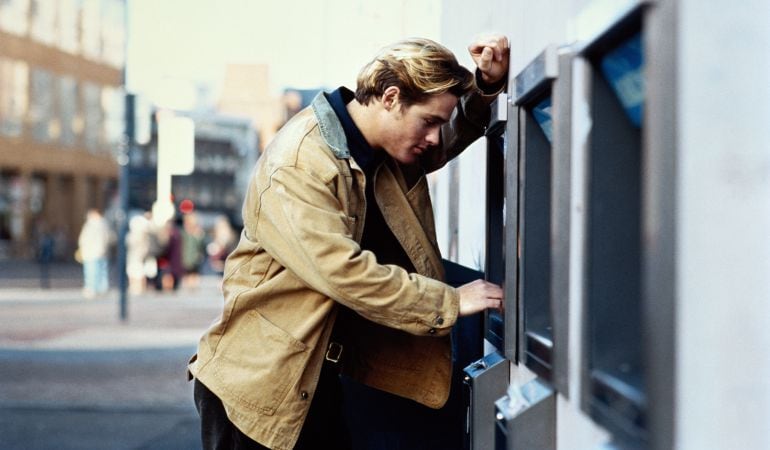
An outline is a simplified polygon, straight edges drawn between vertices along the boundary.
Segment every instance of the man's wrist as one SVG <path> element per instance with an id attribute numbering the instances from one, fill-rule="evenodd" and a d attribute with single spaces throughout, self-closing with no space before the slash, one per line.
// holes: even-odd
<path id="1" fill-rule="evenodd" d="M 484 96 L 494 96 L 501 92 L 504 88 L 507 82 L 507 77 L 504 77 L 497 81 L 493 83 L 488 83 L 484 81 L 481 71 L 477 68 L 475 72 L 476 84 L 480 92 Z"/>

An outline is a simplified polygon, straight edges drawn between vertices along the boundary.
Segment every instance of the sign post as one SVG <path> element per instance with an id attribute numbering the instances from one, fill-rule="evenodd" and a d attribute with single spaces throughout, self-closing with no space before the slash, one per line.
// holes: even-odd
<path id="1" fill-rule="evenodd" d="M 188 175 L 194 171 L 194 121 L 187 117 L 176 116 L 174 112 L 165 110 L 157 112 L 158 132 L 157 199 L 153 207 L 153 219 L 159 226 L 174 217 L 174 207 L 171 197 L 171 175 Z"/>

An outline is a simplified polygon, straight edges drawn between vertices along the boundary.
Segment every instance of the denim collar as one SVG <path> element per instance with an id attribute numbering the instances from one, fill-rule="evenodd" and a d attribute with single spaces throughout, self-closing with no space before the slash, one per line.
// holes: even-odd
<path id="1" fill-rule="evenodd" d="M 322 137 L 337 158 L 346 159 L 350 158 L 350 152 L 344 130 L 340 120 L 323 92 L 320 92 L 312 102 L 311 106 L 318 122 Z"/>
<path id="2" fill-rule="evenodd" d="M 354 99 L 354 93 L 345 87 L 341 87 L 326 95 L 328 101 L 338 117 L 346 137 L 348 149 L 352 157 L 355 161 L 364 171 L 368 175 L 377 167 L 382 160 L 383 152 L 377 151 L 368 143 L 358 127 L 353 120 L 347 109 L 347 104 Z"/>

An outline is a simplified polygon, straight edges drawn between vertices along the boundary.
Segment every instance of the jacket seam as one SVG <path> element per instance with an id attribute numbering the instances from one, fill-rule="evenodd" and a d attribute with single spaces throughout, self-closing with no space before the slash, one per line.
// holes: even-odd
<path id="1" fill-rule="evenodd" d="M 334 178 L 334 173 L 328 180 L 324 177 L 321 177 L 299 166 L 297 162 L 299 157 L 299 149 L 307 136 L 312 131 L 312 127 L 299 142 L 294 152 L 294 162 L 280 165 L 272 169 L 272 170 L 267 176 L 268 180 L 268 184 L 263 188 L 259 194 L 258 208 L 255 214 L 255 221 L 258 222 L 260 218 L 262 206 L 262 198 L 267 191 L 272 187 L 273 179 L 277 172 L 284 169 L 294 169 L 302 171 L 305 174 L 321 181 L 325 186 L 329 187 Z"/>
<path id="2" fill-rule="evenodd" d="M 223 315 L 222 331 L 221 335 L 217 338 L 216 345 L 210 346 L 209 347 L 211 354 L 207 361 L 202 365 L 198 368 L 198 372 L 201 372 L 214 361 L 216 360 L 216 357 L 222 338 L 227 331 L 229 323 L 232 317 L 232 311 L 236 308 L 238 300 L 243 293 L 249 289 L 245 288 L 237 292 L 234 297 L 232 306 L 230 309 L 230 314 L 228 314 L 226 320 Z"/>

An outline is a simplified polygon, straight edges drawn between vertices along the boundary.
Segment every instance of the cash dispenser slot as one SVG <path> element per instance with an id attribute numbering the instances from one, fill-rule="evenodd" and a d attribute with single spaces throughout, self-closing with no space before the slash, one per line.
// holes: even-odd
<path id="1" fill-rule="evenodd" d="M 556 450 L 556 394 L 551 386 L 539 379 L 535 379 L 520 387 L 510 386 L 506 395 L 495 401 L 495 450 Z"/>

